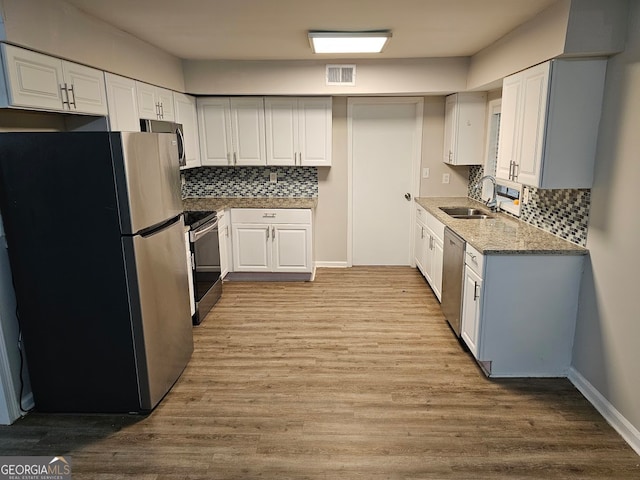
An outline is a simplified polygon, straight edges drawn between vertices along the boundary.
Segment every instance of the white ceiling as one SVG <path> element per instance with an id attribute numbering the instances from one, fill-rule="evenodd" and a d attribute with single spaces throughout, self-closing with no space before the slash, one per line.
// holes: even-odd
<path id="1" fill-rule="evenodd" d="M 293 60 L 335 58 L 339 56 L 314 55 L 309 47 L 307 30 L 364 30 L 391 29 L 394 36 L 382 54 L 347 55 L 351 58 L 396 58 L 470 56 L 487 46 L 549 6 L 558 0 L 179 0 L 65 0 L 87 13 L 103 20 L 178 57 L 186 59 Z"/>

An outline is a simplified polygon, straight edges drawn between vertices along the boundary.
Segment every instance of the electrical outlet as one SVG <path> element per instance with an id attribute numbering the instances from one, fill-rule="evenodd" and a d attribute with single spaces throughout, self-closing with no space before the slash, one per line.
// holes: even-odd
<path id="1" fill-rule="evenodd" d="M 186 179 L 184 174 L 182 174 L 181 177 L 181 186 L 185 186 L 186 184 Z"/>
<path id="2" fill-rule="evenodd" d="M 277 183 L 278 179 L 278 175 L 277 172 L 271 172 L 269 176 L 269 181 L 272 183 Z"/>
<path id="3" fill-rule="evenodd" d="M 523 187 L 522 198 L 522 203 L 524 204 L 528 204 L 530 199 L 530 192 L 529 188 L 525 187 Z"/>
<path id="4" fill-rule="evenodd" d="M 446 173 L 445 172 L 442 176 L 442 183 L 445 184 L 449 184 L 450 182 L 450 174 Z"/>
<path id="5" fill-rule="evenodd" d="M 429 168 L 423 168 L 423 178 L 429 178 L 430 170 Z"/>

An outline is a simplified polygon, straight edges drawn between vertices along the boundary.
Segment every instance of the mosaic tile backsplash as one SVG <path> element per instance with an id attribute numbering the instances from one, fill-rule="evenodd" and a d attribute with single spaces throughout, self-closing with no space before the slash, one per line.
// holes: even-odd
<path id="1" fill-rule="evenodd" d="M 183 197 L 293 197 L 318 198 L 318 178 L 317 167 L 201 167 L 183 171 L 185 183 L 182 188 Z M 278 177 L 277 183 L 269 182 L 271 173 L 277 173 Z"/>
<path id="2" fill-rule="evenodd" d="M 589 213 L 591 198 L 591 193 L 589 189 L 574 189 L 544 190 L 531 187 L 527 187 L 530 193 L 529 203 L 521 205 L 520 220 L 542 229 L 580 246 L 586 246 Z M 473 199 L 480 200 L 480 191 L 473 187 L 483 174 L 483 166 L 471 166 L 469 176 L 468 196 Z"/>

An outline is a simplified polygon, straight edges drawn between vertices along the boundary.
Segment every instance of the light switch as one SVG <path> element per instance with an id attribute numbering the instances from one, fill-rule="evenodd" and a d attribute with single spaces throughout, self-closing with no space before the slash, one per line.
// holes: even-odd
<path id="1" fill-rule="evenodd" d="M 450 182 L 450 174 L 446 173 L 445 172 L 442 176 L 442 183 L 445 184 L 449 184 Z"/>
<path id="2" fill-rule="evenodd" d="M 429 168 L 425 167 L 424 169 L 423 167 L 423 173 L 422 177 L 426 179 L 427 178 L 429 178 Z"/>
<path id="3" fill-rule="evenodd" d="M 278 176 L 277 172 L 271 172 L 270 175 L 270 182 L 273 183 L 277 183 L 278 177 Z"/>

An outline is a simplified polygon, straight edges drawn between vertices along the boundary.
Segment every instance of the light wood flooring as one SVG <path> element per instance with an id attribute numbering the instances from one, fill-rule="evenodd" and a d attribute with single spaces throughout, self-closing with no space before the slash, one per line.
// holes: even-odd
<path id="1" fill-rule="evenodd" d="M 222 300 L 194 332 L 196 345 L 193 358 L 178 383 L 154 412 L 146 417 L 115 415 L 47 415 L 32 413 L 11 427 L 0 427 L 0 455 L 71 455 L 75 479 L 337 479 L 640 479 L 640 459 L 566 379 L 520 380 L 487 380 L 447 327 L 436 298 L 417 271 L 406 266 L 344 269 L 319 269 L 314 283 L 225 283 Z"/>

